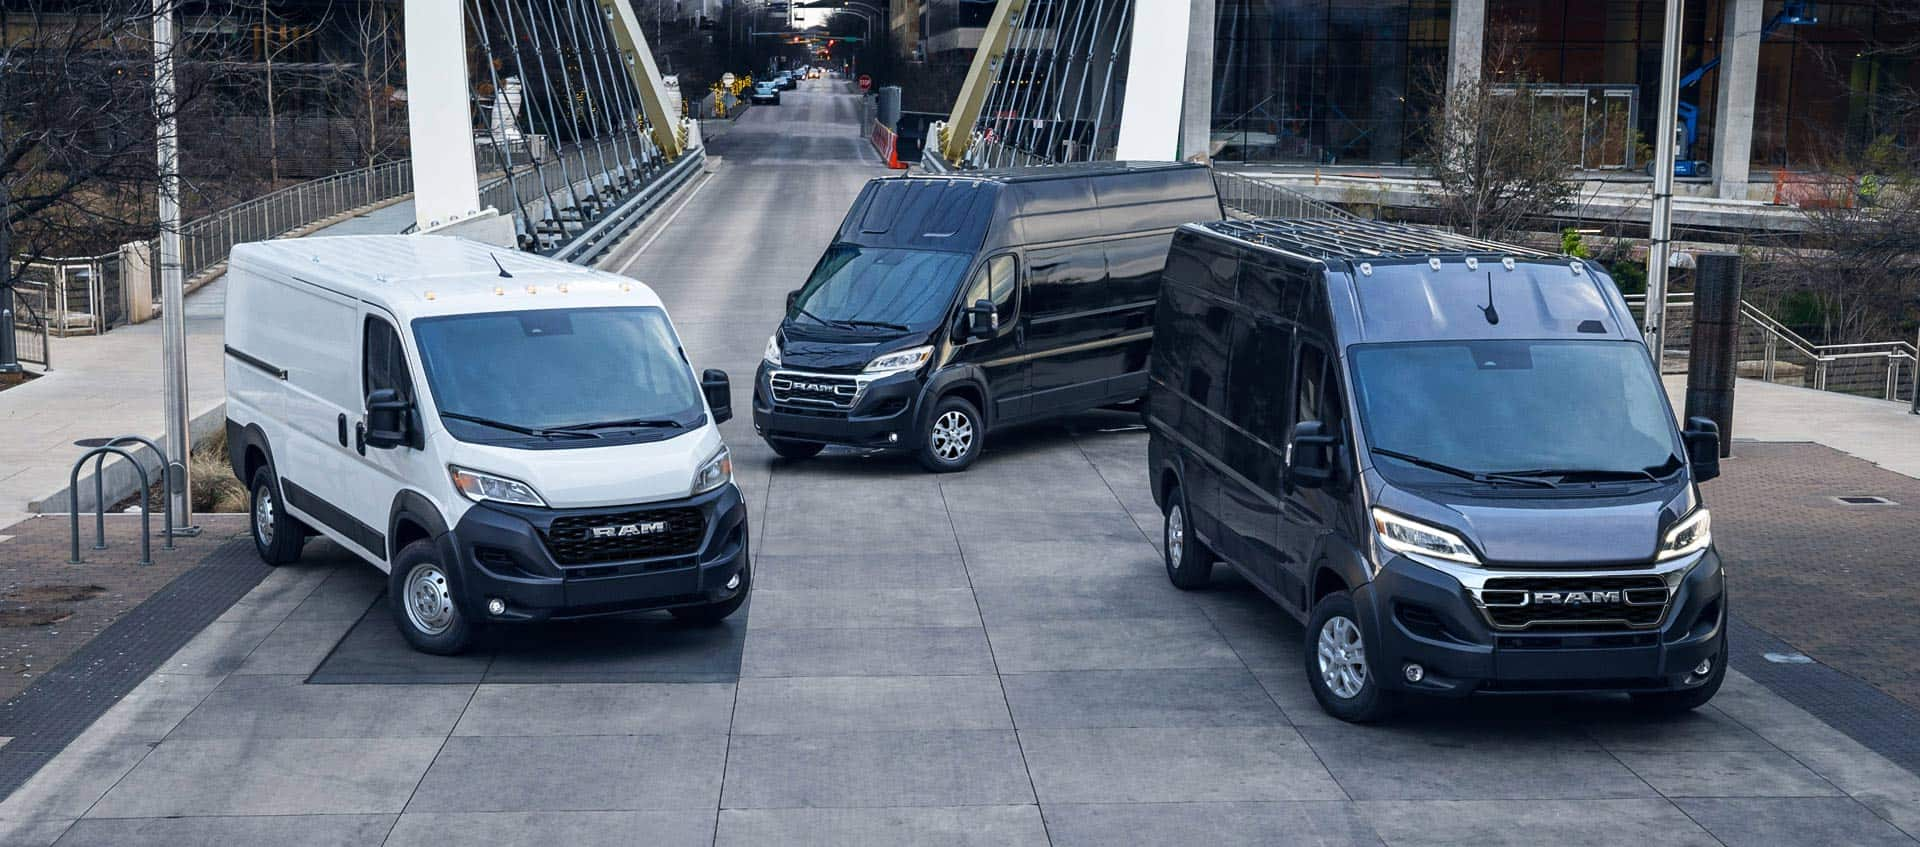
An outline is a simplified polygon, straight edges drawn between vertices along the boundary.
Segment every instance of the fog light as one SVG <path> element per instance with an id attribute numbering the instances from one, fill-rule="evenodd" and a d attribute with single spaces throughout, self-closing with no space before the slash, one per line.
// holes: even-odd
<path id="1" fill-rule="evenodd" d="M 497 616 L 503 615 L 506 611 L 507 607 L 505 601 L 499 598 L 490 598 L 487 603 L 487 609 L 490 615 Z"/>
<path id="2" fill-rule="evenodd" d="M 1711 672 L 1713 665 L 1713 660 L 1710 658 L 1703 660 L 1694 667 L 1692 672 L 1695 677 L 1703 677 L 1707 675 Z"/>
<path id="3" fill-rule="evenodd" d="M 1403 669 L 1403 673 L 1406 680 L 1410 683 L 1420 683 L 1424 678 L 1425 672 L 1423 666 L 1417 663 L 1407 663 Z"/>
<path id="4" fill-rule="evenodd" d="M 736 573 L 737 574 L 732 575 L 725 585 L 726 590 L 733 590 L 738 588 L 741 583 L 740 575 Z"/>
<path id="5" fill-rule="evenodd" d="M 886 438 L 889 443 L 898 443 L 899 438 L 897 433 L 888 433 Z"/>

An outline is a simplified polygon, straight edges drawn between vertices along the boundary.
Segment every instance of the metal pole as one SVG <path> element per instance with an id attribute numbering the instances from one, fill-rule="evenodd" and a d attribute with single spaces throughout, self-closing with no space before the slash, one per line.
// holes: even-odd
<path id="1" fill-rule="evenodd" d="M 1665 347 L 1666 307 L 1671 253 L 1672 199 L 1675 159 L 1678 83 L 1684 0 L 1667 0 L 1659 97 L 1659 108 L 1648 263 L 1648 286 L 1643 329 L 1657 372 L 1662 367 Z"/>
<path id="2" fill-rule="evenodd" d="M 154 22 L 156 136 L 157 140 L 159 245 L 158 260 L 162 288 L 163 370 L 166 422 L 166 461 L 173 463 L 162 477 L 182 534 L 198 534 L 193 521 L 186 456 L 190 453 L 188 376 L 184 332 L 184 300 L 180 228 L 177 120 L 174 68 L 174 25 L 172 0 L 153 0 Z"/>
<path id="3" fill-rule="evenodd" d="M 0 375 L 21 373 L 23 369 L 17 357 L 14 307 L 14 296 L 9 222 L 10 206 L 10 192 L 6 183 L 0 180 Z M 0 148 L 4 148 L 4 143 L 0 141 Z"/>
<path id="4" fill-rule="evenodd" d="M 1911 410 L 1912 414 L 1920 415 L 1920 355 L 1916 355 L 1914 362 L 1912 385 L 1913 391 Z M 1920 332 L 1916 333 L 1915 353 L 1920 354 Z"/>

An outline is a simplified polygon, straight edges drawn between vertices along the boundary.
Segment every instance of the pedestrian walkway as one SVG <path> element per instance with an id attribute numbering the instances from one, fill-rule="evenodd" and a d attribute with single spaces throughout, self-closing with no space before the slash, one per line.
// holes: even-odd
<path id="1" fill-rule="evenodd" d="M 66 511 L 65 492 L 72 464 L 85 451 L 75 441 L 134 433 L 157 439 L 164 432 L 161 323 L 157 320 L 113 330 L 103 335 L 50 340 L 53 370 L 0 396 L 0 488 L 0 530 L 35 511 Z M 187 296 L 185 315 L 189 372 L 189 411 L 197 438 L 219 429 L 224 392 L 223 318 L 225 278 L 220 277 Z M 317 230 L 309 235 L 344 235 L 400 232 L 413 222 L 412 200 L 404 200 Z M 131 486 L 134 473 L 115 459 L 108 468 L 108 480 L 123 479 Z M 92 506 L 91 486 L 82 485 L 82 509 Z"/>
<path id="2" fill-rule="evenodd" d="M 1920 479 L 1920 415 L 1912 414 L 1907 404 L 1741 378 L 1736 385 L 1732 436 L 1735 441 L 1734 456 L 1739 457 L 1738 441 L 1817 443 L 1865 460 L 1905 476 Z M 1684 375 L 1670 375 L 1664 379 L 1676 413 L 1684 416 L 1686 383 Z"/>

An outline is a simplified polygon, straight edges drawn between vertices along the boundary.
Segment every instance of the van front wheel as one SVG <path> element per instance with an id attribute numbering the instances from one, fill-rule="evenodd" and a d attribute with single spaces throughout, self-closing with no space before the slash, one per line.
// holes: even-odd
<path id="1" fill-rule="evenodd" d="M 1351 595 L 1344 591 L 1335 591 L 1322 598 L 1315 607 L 1305 634 L 1305 670 L 1313 693 L 1324 711 L 1340 720 L 1357 723 L 1375 722 L 1391 715 L 1393 704 L 1391 694 L 1380 688 Z"/>
<path id="2" fill-rule="evenodd" d="M 955 396 L 949 396 L 941 399 L 932 412 L 918 455 L 920 463 L 928 470 L 936 473 L 957 472 L 968 468 L 979 455 L 985 434 L 979 411 L 965 399 Z"/>
<path id="3" fill-rule="evenodd" d="M 457 601 L 452 566 L 441 560 L 437 546 L 430 540 L 419 540 L 407 545 L 394 558 L 390 572 L 389 597 L 391 611 L 404 637 L 415 650 L 436 655 L 454 655 L 464 652 L 471 644 L 474 628 Z"/>
<path id="4" fill-rule="evenodd" d="M 262 466 L 253 475 L 250 494 L 250 530 L 259 556 L 267 565 L 278 566 L 298 560 L 307 532 L 303 525 L 284 510 L 270 469 Z"/>

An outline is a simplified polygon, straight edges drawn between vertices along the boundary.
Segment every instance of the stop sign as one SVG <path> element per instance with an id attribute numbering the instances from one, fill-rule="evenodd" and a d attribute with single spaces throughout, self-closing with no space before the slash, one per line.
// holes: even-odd
<path id="1" fill-rule="evenodd" d="M 858 85 L 863 91 L 871 89 L 872 81 L 870 76 L 866 74 L 863 74 L 858 77 Z"/>

